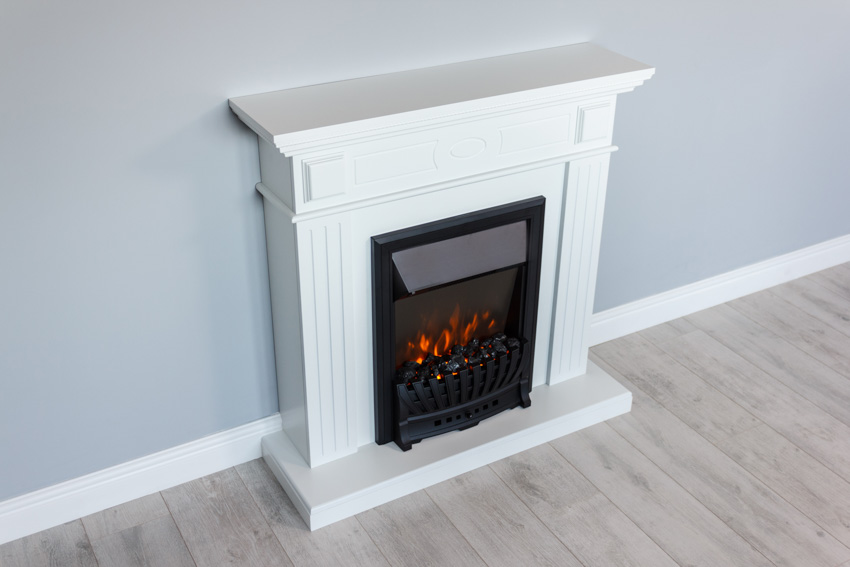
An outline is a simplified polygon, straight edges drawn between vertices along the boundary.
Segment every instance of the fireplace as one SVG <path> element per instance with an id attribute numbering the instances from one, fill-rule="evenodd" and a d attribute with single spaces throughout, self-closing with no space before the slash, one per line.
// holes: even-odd
<path id="1" fill-rule="evenodd" d="M 545 198 L 539 197 L 372 237 L 376 442 L 381 445 L 392 440 L 405 451 L 423 439 L 454 430 L 464 430 L 493 415 L 520 406 L 529 407 Z"/>
<path id="2" fill-rule="evenodd" d="M 256 187 L 263 197 L 279 400 L 283 431 L 263 438 L 263 457 L 312 530 L 488 463 L 630 410 L 631 394 L 588 359 L 587 331 L 592 308 L 606 187 L 617 95 L 634 89 L 654 74 L 653 68 L 591 44 L 583 44 L 230 99 L 231 109 L 258 135 L 261 181 Z"/>

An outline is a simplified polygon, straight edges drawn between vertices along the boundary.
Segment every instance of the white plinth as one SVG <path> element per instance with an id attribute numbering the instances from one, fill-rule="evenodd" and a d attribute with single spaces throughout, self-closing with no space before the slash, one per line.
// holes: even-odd
<path id="1" fill-rule="evenodd" d="M 311 469 L 283 431 L 263 438 L 262 447 L 265 460 L 311 529 L 311 531 L 474 469 L 630 411 L 632 394 L 591 361 L 587 374 L 552 386 L 539 386 L 531 392 L 532 405 L 525 409 L 518 408 L 501 413 L 466 431 L 457 431 L 421 441 L 411 451 L 403 452 L 394 444 L 380 446 L 373 443 L 359 448 L 359 452 Z"/>

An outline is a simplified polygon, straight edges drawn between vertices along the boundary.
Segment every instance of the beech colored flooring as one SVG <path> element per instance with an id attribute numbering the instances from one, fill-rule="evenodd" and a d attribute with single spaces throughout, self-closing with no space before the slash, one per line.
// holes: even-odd
<path id="1" fill-rule="evenodd" d="M 850 567 L 850 263 L 595 347 L 591 357 L 634 393 L 633 412 L 465 474 L 310 534 L 263 462 L 257 460 L 1 546 L 0 565 L 200 566 L 237 565 L 424 565 L 557 566 L 666 565 Z"/>

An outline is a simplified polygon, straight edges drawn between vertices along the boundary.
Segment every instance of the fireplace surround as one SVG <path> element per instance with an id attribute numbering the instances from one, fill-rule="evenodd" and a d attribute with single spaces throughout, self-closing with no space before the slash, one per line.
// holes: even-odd
<path id="1" fill-rule="evenodd" d="M 279 398 L 283 430 L 263 439 L 263 456 L 310 528 L 315 529 L 493 461 L 628 411 L 632 395 L 587 358 L 587 330 L 592 308 L 603 209 L 617 95 L 632 90 L 651 77 L 655 69 L 592 44 L 581 44 L 230 99 L 231 109 L 258 135 L 261 177 L 256 189 L 263 195 Z M 525 324 L 520 341 L 526 380 L 528 406 L 476 419 L 473 406 L 468 428 L 444 427 L 446 414 L 429 420 L 450 431 L 424 439 L 411 450 L 403 451 L 381 432 L 375 375 L 380 356 L 392 358 L 392 372 L 398 368 L 396 357 L 377 348 L 375 319 L 379 317 L 372 259 L 377 243 L 387 235 L 536 199 L 545 201 L 540 233 L 535 320 Z M 480 378 L 478 395 L 494 393 L 504 386 L 512 358 L 494 360 L 492 383 Z M 404 276 L 422 286 L 430 276 L 413 271 Z M 443 403 L 451 403 L 449 392 L 434 378 Z M 432 386 L 431 375 L 419 384 L 423 392 Z M 490 266 L 490 274 L 511 266 Z M 453 392 L 461 394 L 458 377 Z"/>

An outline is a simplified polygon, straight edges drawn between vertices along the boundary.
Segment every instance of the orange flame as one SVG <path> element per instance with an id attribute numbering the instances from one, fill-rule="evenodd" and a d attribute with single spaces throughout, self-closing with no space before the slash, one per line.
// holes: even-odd
<path id="1" fill-rule="evenodd" d="M 408 341 L 404 360 L 414 360 L 421 363 L 427 355 L 441 356 L 449 351 L 454 344 L 465 345 L 474 338 L 481 338 L 485 335 L 489 336 L 497 325 L 497 321 L 491 317 L 490 312 L 467 314 L 461 315 L 461 308 L 458 303 L 454 309 L 448 323 L 449 327 L 432 334 L 420 330 L 416 338 L 412 341 Z"/>

